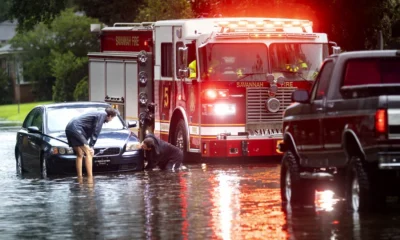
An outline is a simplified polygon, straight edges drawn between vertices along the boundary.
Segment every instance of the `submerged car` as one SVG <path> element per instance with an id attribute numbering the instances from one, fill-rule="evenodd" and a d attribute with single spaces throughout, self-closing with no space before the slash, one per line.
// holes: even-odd
<path id="1" fill-rule="evenodd" d="M 38 106 L 31 110 L 23 122 L 22 127 L 17 133 L 16 146 L 15 145 L 16 168 L 17 174 L 21 175 L 25 172 L 35 172 L 40 173 L 42 177 L 46 177 L 52 174 L 76 174 L 76 166 L 75 168 L 76 156 L 72 148 L 68 146 L 65 130 L 66 126 L 71 119 L 84 113 L 91 111 L 100 111 L 111 106 L 107 103 L 97 102 L 71 102 L 69 103 L 57 103 Z M 111 121 L 104 124 L 94 148 L 93 167 L 93 173 L 104 172 L 139 171 L 144 169 L 144 155 L 138 137 L 129 129 L 136 126 L 136 121 L 124 122 L 119 114 Z M 85 165 L 83 160 L 83 171 L 85 174 Z"/>

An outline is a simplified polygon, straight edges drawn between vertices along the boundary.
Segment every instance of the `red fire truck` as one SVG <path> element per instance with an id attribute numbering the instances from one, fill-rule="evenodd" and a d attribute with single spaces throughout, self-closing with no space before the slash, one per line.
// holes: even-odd
<path id="1" fill-rule="evenodd" d="M 197 153 L 206 158 L 219 158 L 265 156 L 277 156 L 281 154 L 277 147 L 282 138 L 282 114 L 285 108 L 291 104 L 291 93 L 298 88 L 310 88 L 324 58 L 329 55 L 329 44 L 333 44 L 335 50 L 336 43 L 328 42 L 326 33 L 313 33 L 312 22 L 307 20 L 264 18 L 216 18 L 209 19 L 166 20 L 154 22 L 130 23 L 116 23 L 111 27 L 97 28 L 101 41 L 101 51 L 89 53 L 89 99 L 95 101 L 107 101 L 114 105 L 125 119 L 139 121 L 138 134 L 142 139 L 146 132 L 152 132 L 157 136 L 181 148 L 185 152 Z"/>

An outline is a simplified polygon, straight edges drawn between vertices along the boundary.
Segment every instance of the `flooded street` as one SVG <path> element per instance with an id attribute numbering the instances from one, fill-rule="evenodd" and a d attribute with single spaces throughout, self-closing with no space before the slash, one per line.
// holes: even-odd
<path id="1" fill-rule="evenodd" d="M 244 164 L 240 165 L 204 164 L 189 164 L 187 170 L 175 173 L 158 171 L 116 174 L 96 174 L 92 183 L 85 180 L 80 184 L 74 176 L 41 179 L 37 176 L 27 176 L 20 178 L 16 176 L 14 152 L 16 129 L 0 129 L 0 154 L 2 162 L 0 166 L 0 239 L 400 239 L 400 211 L 395 206 L 379 214 L 358 215 L 346 211 L 342 199 L 319 194 L 317 207 L 303 207 L 298 209 L 282 208 L 280 197 L 279 180 L 280 164 Z"/>

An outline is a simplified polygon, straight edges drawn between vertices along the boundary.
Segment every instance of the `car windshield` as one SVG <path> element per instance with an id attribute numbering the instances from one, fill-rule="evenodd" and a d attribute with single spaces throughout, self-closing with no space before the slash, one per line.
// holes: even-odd
<path id="1" fill-rule="evenodd" d="M 89 107 L 78 107 L 70 108 L 72 107 L 58 108 L 49 108 L 47 112 L 47 129 L 49 133 L 65 131 L 66 126 L 72 118 L 83 114 L 89 112 L 96 111 L 100 111 L 106 109 L 103 107 L 95 107 L 91 106 Z M 125 127 L 118 114 L 117 117 L 114 117 L 113 120 L 107 123 L 104 123 L 102 130 L 119 130 Z"/>
<path id="2" fill-rule="evenodd" d="M 314 80 L 318 73 L 320 67 L 324 58 L 328 56 L 329 53 L 327 44 L 317 43 L 274 43 L 270 45 L 269 50 L 271 61 L 272 74 L 276 77 L 283 75 L 288 79 L 292 80 Z"/>
<path id="3" fill-rule="evenodd" d="M 349 60 L 346 65 L 346 69 L 343 82 L 345 87 L 346 86 L 364 85 L 371 84 L 378 84 L 382 85 L 389 84 L 400 84 L 400 59 L 396 58 L 371 58 L 369 59 L 359 59 Z"/>
<path id="4" fill-rule="evenodd" d="M 246 80 L 258 80 L 260 81 L 265 80 L 268 70 L 267 51 L 267 47 L 265 44 L 257 43 L 217 43 L 215 44 L 208 44 L 199 50 L 200 66 L 200 76 L 203 80 L 210 81 L 225 81 Z"/>

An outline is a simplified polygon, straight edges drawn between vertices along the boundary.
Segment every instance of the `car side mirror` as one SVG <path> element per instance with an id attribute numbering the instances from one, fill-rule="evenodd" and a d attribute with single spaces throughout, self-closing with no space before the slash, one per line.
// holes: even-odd
<path id="1" fill-rule="evenodd" d="M 132 128 L 137 126 L 137 121 L 127 121 L 128 128 Z"/>
<path id="2" fill-rule="evenodd" d="M 292 102 L 307 103 L 309 103 L 310 99 L 309 92 L 307 90 L 301 89 L 299 90 L 297 90 L 292 93 Z"/>
<path id="3" fill-rule="evenodd" d="M 28 128 L 28 132 L 31 133 L 41 133 L 41 132 L 37 126 L 31 126 L 29 127 Z"/>

